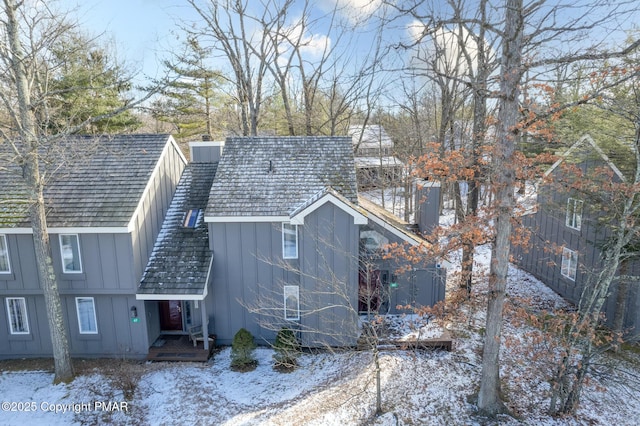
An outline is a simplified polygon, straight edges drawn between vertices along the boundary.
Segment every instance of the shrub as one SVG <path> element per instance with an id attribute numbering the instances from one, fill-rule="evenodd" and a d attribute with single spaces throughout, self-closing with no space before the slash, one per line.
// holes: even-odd
<path id="1" fill-rule="evenodd" d="M 231 370 L 240 371 L 244 372 L 253 370 L 257 365 L 257 361 L 254 357 L 253 352 L 256 347 L 253 336 L 248 330 L 241 328 L 235 335 L 233 340 L 231 350 Z"/>
<path id="2" fill-rule="evenodd" d="M 274 348 L 275 352 L 273 357 L 274 361 L 274 369 L 282 371 L 292 371 L 297 365 L 297 358 L 300 353 L 300 345 L 293 330 L 284 326 L 277 334 L 273 348 Z"/>

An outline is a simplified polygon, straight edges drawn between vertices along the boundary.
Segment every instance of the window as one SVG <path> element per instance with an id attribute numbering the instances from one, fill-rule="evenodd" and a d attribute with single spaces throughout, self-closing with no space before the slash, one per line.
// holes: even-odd
<path id="1" fill-rule="evenodd" d="M 199 215 L 200 215 L 201 209 L 191 209 L 185 214 L 185 218 L 183 222 L 183 227 L 195 229 L 196 228 Z"/>
<path id="2" fill-rule="evenodd" d="M 562 256 L 561 274 L 566 277 L 575 282 L 577 268 L 578 256 L 577 252 L 563 247 Z"/>
<path id="3" fill-rule="evenodd" d="M 300 320 L 299 299 L 299 286 L 287 285 L 284 288 L 284 310 L 285 320 Z"/>
<path id="4" fill-rule="evenodd" d="M 79 330 L 80 334 L 98 334 L 94 297 L 76 297 L 76 302 Z"/>
<path id="5" fill-rule="evenodd" d="M 5 235 L 0 235 L 0 273 L 11 273 L 8 248 L 6 237 Z"/>
<path id="6" fill-rule="evenodd" d="M 62 262 L 64 273 L 82 273 L 82 268 L 78 235 L 74 234 L 64 234 L 59 236 Z"/>
<path id="7" fill-rule="evenodd" d="M 29 329 L 27 313 L 26 302 L 24 297 L 18 297 L 16 298 L 6 298 L 7 310 L 11 334 L 29 334 Z"/>
<path id="8" fill-rule="evenodd" d="M 577 230 L 581 230 L 581 224 L 583 204 L 582 200 L 575 199 L 573 198 L 569 198 L 567 203 L 566 220 L 566 226 Z"/>
<path id="9" fill-rule="evenodd" d="M 297 225 L 292 225 L 288 223 L 283 223 L 282 226 L 283 253 L 283 259 L 298 259 L 298 244 Z"/>

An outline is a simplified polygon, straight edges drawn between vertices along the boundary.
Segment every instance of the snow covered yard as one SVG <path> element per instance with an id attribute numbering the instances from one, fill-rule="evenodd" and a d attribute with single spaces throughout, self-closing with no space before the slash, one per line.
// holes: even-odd
<path id="1" fill-rule="evenodd" d="M 507 320 L 504 328 L 503 363 L 502 374 L 508 407 L 512 410 L 513 417 L 503 416 L 493 423 L 476 415 L 472 399 L 478 387 L 481 367 L 481 348 L 484 323 L 484 302 L 463 308 L 458 321 L 444 324 L 454 336 L 454 351 L 382 351 L 382 403 L 384 415 L 375 417 L 375 385 L 372 356 L 368 351 L 304 354 L 299 361 L 300 367 L 291 373 L 276 372 L 271 367 L 273 350 L 261 347 L 255 352 L 260 363 L 255 371 L 246 373 L 232 372 L 229 368 L 230 348 L 224 348 L 207 363 L 124 363 L 112 360 L 86 370 L 70 384 L 51 385 L 53 376 L 49 371 L 3 371 L 0 375 L 0 425 L 46 424 L 50 425 L 85 424 L 137 424 L 166 425 L 178 424 L 227 425 L 263 424 L 270 425 L 417 425 L 527 424 L 532 425 L 636 425 L 640 416 L 640 363 L 637 353 L 627 352 L 602 357 L 600 369 L 603 374 L 591 379 L 585 388 L 577 418 L 558 419 L 547 416 L 549 384 L 545 380 L 540 362 L 532 362 L 535 348 L 526 341 L 527 326 L 515 326 Z M 545 309 L 564 306 L 563 300 L 528 274 L 511 267 L 508 288 L 510 300 L 514 303 Z M 433 323 L 425 325 L 412 323 L 416 317 L 395 318 L 396 328 L 409 334 L 434 335 Z M 480 300 L 486 289 L 486 279 L 479 278 L 474 288 Z M 486 266 L 486 251 L 481 250 L 475 260 Z M 133 391 L 128 400 L 123 391 Z"/>

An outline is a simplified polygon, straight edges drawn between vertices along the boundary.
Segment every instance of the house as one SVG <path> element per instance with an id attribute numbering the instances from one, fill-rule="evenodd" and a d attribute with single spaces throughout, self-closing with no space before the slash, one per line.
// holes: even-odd
<path id="1" fill-rule="evenodd" d="M 543 184 L 537 190 L 537 208 L 527 209 L 521 217 L 522 226 L 531 232 L 530 243 L 527 247 L 512 246 L 513 259 L 520 268 L 532 274 L 572 303 L 577 304 L 589 278 L 602 264 L 601 248 L 609 234 L 608 227 L 602 225 L 601 205 L 591 205 L 590 200 L 570 186 L 559 190 L 558 185 Z M 608 153 L 587 134 L 572 146 L 544 173 L 554 181 L 560 180 L 564 174 L 561 164 L 569 162 L 577 166 L 585 173 L 598 167 L 604 167 L 610 170 L 614 181 L 625 181 L 624 155 L 620 155 L 620 150 Z M 636 334 L 640 328 L 640 287 L 635 283 L 629 286 L 626 294 L 619 294 L 620 286 L 617 280 L 611 288 L 603 309 L 607 322 L 611 326 L 617 317 L 624 329 Z M 626 264 L 625 275 L 637 276 L 640 271 L 640 261 L 636 260 Z M 626 309 L 621 309 L 620 298 L 625 301 Z"/>
<path id="2" fill-rule="evenodd" d="M 355 344 L 361 312 L 394 312 L 398 304 L 430 305 L 444 298 L 445 270 L 429 263 L 394 276 L 395 264 L 374 253 L 381 242 L 397 242 L 418 246 L 427 243 L 358 198 L 351 141 L 350 137 L 275 137 L 229 138 L 223 142 L 207 141 L 190 143 L 191 162 L 187 162 L 170 135 L 133 135 L 74 139 L 74 143 L 95 147 L 64 165 L 47 187 L 50 232 L 54 243 L 54 267 L 58 275 L 73 356 L 121 356 L 142 358 L 171 338 L 182 338 L 200 329 L 199 350 L 209 351 L 212 342 L 205 336 L 215 335 L 219 344 L 229 344 L 240 327 L 250 330 L 260 343 L 273 341 L 278 330 L 285 325 L 298 331 L 303 346 L 349 346 Z M 42 294 L 35 273 L 33 248 L 27 216 L 15 214 L 20 203 L 8 203 L 0 209 L 0 295 L 4 300 L 0 317 L 0 341 L 10 342 L 0 348 L 0 357 L 49 356 L 51 352 Z M 2 189 L 4 198 L 19 199 L 19 180 L 5 173 L 2 177 L 12 183 Z M 362 287 L 363 257 L 367 257 L 368 286 Z"/>
<path id="3" fill-rule="evenodd" d="M 56 145 L 46 153 L 47 181 L 45 196 L 54 272 L 57 276 L 64 318 L 69 334 L 70 349 L 73 356 L 144 357 L 149 347 L 145 308 L 135 299 L 138 285 L 187 161 L 170 135 L 127 135 L 106 137 L 75 137 Z M 20 170 L 7 160 L 8 143 L 0 144 L 0 261 L 0 357 L 51 356 L 52 346 L 46 316 L 45 302 L 37 273 L 32 233 L 28 218 L 25 189 L 19 176 Z"/>
<path id="4" fill-rule="evenodd" d="M 368 189 L 377 187 L 383 185 L 387 185 L 392 182 L 397 182 L 401 178 L 404 165 L 395 155 L 395 148 L 393 140 L 390 138 L 383 127 L 379 125 L 365 125 L 367 126 L 350 125 L 347 133 L 352 137 L 355 164 L 359 189 Z"/>

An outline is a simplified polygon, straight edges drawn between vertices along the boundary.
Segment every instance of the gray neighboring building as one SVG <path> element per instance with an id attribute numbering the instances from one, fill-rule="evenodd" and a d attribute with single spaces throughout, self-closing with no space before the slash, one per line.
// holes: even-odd
<path id="1" fill-rule="evenodd" d="M 444 270 L 428 264 L 396 278 L 393 269 L 400 265 L 383 260 L 375 251 L 383 241 L 419 246 L 426 243 L 407 230 L 406 225 L 358 199 L 351 137 L 230 138 L 225 141 L 191 143 L 191 163 L 187 163 L 171 135 L 132 135 L 94 138 L 75 137 L 61 153 L 76 152 L 83 155 L 50 157 L 57 170 L 45 188 L 54 264 L 59 280 L 65 318 L 70 334 L 72 356 L 143 357 L 169 336 L 185 336 L 196 326 L 216 336 L 219 344 L 229 344 L 241 326 L 251 331 L 260 343 L 272 341 L 278 329 L 284 325 L 297 329 L 305 347 L 355 345 L 364 299 L 368 310 L 394 313 L 398 304 L 430 305 L 444 298 Z M 0 310 L 0 358 L 51 356 L 51 345 L 37 273 L 31 233 L 24 204 L 24 190 L 12 170 L 0 170 L 3 184 L 0 196 Z M 366 257 L 370 280 L 363 291 L 363 262 Z"/>
<path id="2" fill-rule="evenodd" d="M 383 126 L 377 125 L 350 125 L 347 133 L 352 137 L 355 164 L 359 189 L 369 189 L 381 186 L 386 186 L 390 183 L 399 181 L 402 176 L 404 165 L 402 161 L 395 156 L 395 146 L 393 141 L 388 135 Z"/>
<path id="3" fill-rule="evenodd" d="M 170 135 L 125 135 L 108 137 L 72 137 L 46 152 L 48 180 L 45 190 L 45 196 L 54 270 L 57 275 L 64 316 L 69 332 L 71 355 L 76 356 L 142 357 L 148 352 L 149 342 L 144 305 L 135 299 L 137 288 L 183 170 L 187 162 Z M 0 296 L 0 358 L 38 356 L 51 356 L 52 349 L 43 296 L 37 273 L 31 227 L 28 219 L 25 189 L 19 177 L 20 170 L 8 161 L 8 143 L 2 143 L 0 147 Z"/>
<path id="4" fill-rule="evenodd" d="M 600 248 L 607 238 L 607 227 L 602 225 L 600 207 L 593 208 L 586 197 L 573 189 L 559 190 L 548 185 L 541 185 L 537 192 L 537 207 L 528 210 L 521 218 L 522 226 L 532 232 L 530 243 L 527 247 L 516 246 L 512 247 L 513 260 L 519 267 L 535 276 L 552 289 L 571 302 L 577 304 L 590 275 L 600 267 L 602 263 Z M 593 172 L 596 167 L 607 167 L 611 169 L 614 180 L 621 181 L 625 180 L 624 174 L 612 159 L 621 153 L 607 153 L 587 134 L 566 151 L 563 156 L 545 173 L 553 178 L 561 176 L 562 168 L 558 166 L 566 161 L 576 164 L 585 173 Z M 640 331 L 640 287 L 637 282 L 630 283 L 626 296 L 622 295 L 626 305 L 625 313 L 619 312 L 619 287 L 617 282 L 612 285 L 603 310 L 610 326 L 617 314 L 623 315 L 623 327 L 633 335 Z M 625 275 L 637 277 L 640 273 L 640 261 L 632 260 L 627 265 Z M 616 162 L 620 164 L 624 162 L 624 158 L 617 158 Z"/>

